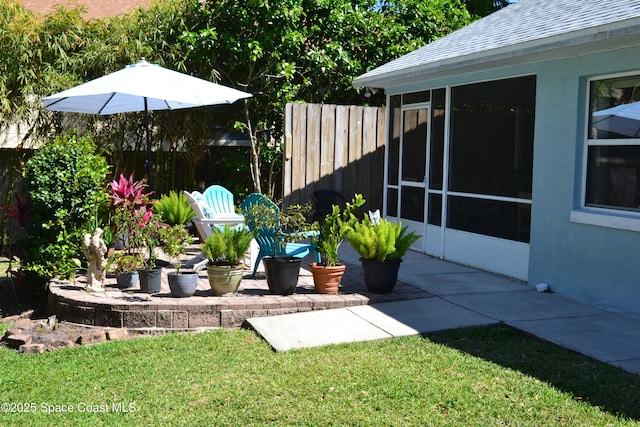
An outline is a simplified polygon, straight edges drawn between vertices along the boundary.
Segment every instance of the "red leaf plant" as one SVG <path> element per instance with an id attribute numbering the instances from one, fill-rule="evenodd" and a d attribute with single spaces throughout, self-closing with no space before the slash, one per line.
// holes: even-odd
<path id="1" fill-rule="evenodd" d="M 15 193 L 15 203 L 10 206 L 4 206 L 0 207 L 2 209 L 6 211 L 8 217 L 14 219 L 20 227 L 24 228 L 28 222 L 31 215 L 30 204 L 29 206 L 28 200 L 25 196 L 19 193 Z"/>
<path id="2" fill-rule="evenodd" d="M 111 193 L 110 196 L 114 206 L 123 205 L 127 208 L 135 209 L 148 203 L 149 197 L 154 193 L 152 192 L 145 193 L 144 191 L 148 186 L 144 180 L 134 181 L 133 172 L 128 179 L 121 173 L 118 180 L 114 180 L 110 182 Z"/>

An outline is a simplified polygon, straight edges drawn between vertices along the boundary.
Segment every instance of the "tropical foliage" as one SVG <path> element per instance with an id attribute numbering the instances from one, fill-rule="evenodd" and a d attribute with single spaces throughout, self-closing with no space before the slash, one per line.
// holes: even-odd
<path id="1" fill-rule="evenodd" d="M 109 182 L 109 197 L 112 203 L 111 232 L 116 238 L 116 246 L 121 245 L 124 251 L 115 254 L 112 258 L 120 271 L 132 271 L 142 266 L 145 262 L 145 253 L 149 253 L 146 262 L 151 265 L 155 258 L 154 249 L 158 241 L 158 230 L 163 226 L 153 214 L 153 209 L 150 198 L 151 192 L 147 192 L 147 183 L 143 180 L 134 180 L 133 174 L 127 178 L 121 174 L 118 179 Z"/>
<path id="2" fill-rule="evenodd" d="M 177 272 L 179 274 L 181 265 L 180 256 L 185 254 L 188 246 L 191 241 L 191 238 L 186 228 L 179 224 L 173 226 L 160 229 L 160 240 L 163 251 L 173 262 Z"/>
<path id="3" fill-rule="evenodd" d="M 344 239 L 348 236 L 349 232 L 358 221 L 355 213 L 357 209 L 364 205 L 365 200 L 361 194 L 355 194 L 351 201 L 346 203 L 345 207 L 342 209 L 337 205 L 332 205 L 332 212 L 328 214 L 320 225 L 319 235 L 313 238 L 313 242 L 320 257 L 320 265 L 327 266 L 335 266 L 339 263 L 338 252 L 339 247 Z"/>
<path id="4" fill-rule="evenodd" d="M 463 0 L 404 0 L 382 3 L 372 0 L 287 0 L 279 3 L 252 0 L 230 1 L 165 0 L 131 14 L 104 20 L 84 21 L 80 9 L 62 9 L 39 20 L 14 1 L 0 0 L 0 27 L 8 30 L 0 33 L 0 40 L 5 48 L 0 63 L 4 72 L 0 82 L 0 129 L 14 122 L 26 128 L 25 144 L 37 136 L 44 138 L 65 128 L 95 135 L 95 139 L 115 153 L 113 161 L 118 173 L 124 162 L 123 149 L 143 148 L 142 114 L 127 114 L 103 117 L 54 113 L 41 110 L 40 97 L 115 71 L 144 57 L 150 62 L 247 91 L 255 96 L 244 104 L 154 113 L 151 118 L 153 144 L 158 148 L 163 141 L 194 170 L 204 155 L 214 125 L 230 127 L 236 122 L 238 129 L 248 131 L 253 143 L 251 169 L 255 191 L 272 194 L 280 167 L 279 144 L 282 133 L 284 104 L 293 101 L 347 103 L 382 102 L 381 94 L 368 100 L 351 83 L 355 76 L 471 22 Z M 166 165 L 160 184 L 175 189 L 175 164 Z M 235 177 L 250 173 L 244 168 Z M 195 187 L 192 174 L 187 185 Z"/>

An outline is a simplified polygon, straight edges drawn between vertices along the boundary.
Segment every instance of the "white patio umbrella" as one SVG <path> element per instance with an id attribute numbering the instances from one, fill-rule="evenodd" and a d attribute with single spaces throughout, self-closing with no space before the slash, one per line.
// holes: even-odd
<path id="1" fill-rule="evenodd" d="M 622 104 L 592 113 L 592 126 L 597 129 L 612 132 L 631 137 L 636 137 L 640 136 L 640 102 L 634 102 L 632 103 Z"/>
<path id="2" fill-rule="evenodd" d="M 218 104 L 230 104 L 240 99 L 251 97 L 251 94 L 161 67 L 156 64 L 151 64 L 143 59 L 138 63 L 130 65 L 120 70 L 64 91 L 43 98 L 45 109 L 56 111 L 85 113 L 103 115 L 128 112 L 145 112 L 145 119 L 147 154 L 147 171 L 149 186 L 153 188 L 152 177 L 151 148 L 149 134 L 148 111 L 159 110 L 171 110 Z"/>

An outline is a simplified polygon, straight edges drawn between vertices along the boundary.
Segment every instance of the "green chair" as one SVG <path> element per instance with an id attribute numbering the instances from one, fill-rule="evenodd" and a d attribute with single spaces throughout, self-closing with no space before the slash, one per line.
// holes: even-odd
<path id="1" fill-rule="evenodd" d="M 256 227 L 256 222 L 251 213 L 251 207 L 255 205 L 262 205 L 268 207 L 273 213 L 275 217 L 279 217 L 280 210 L 276 204 L 263 194 L 254 193 L 247 196 L 243 201 L 241 205 L 248 226 L 250 230 L 255 232 L 255 239 L 259 246 L 259 250 L 253 270 L 252 277 L 256 278 L 256 272 L 260 262 L 264 256 L 290 256 L 298 258 L 302 258 L 312 252 L 317 255 L 311 243 L 287 243 L 284 246 L 276 243 L 276 236 L 285 236 L 286 234 L 280 229 L 279 224 L 276 228 L 264 227 Z M 280 222 L 276 219 L 273 223 L 277 224 Z"/>

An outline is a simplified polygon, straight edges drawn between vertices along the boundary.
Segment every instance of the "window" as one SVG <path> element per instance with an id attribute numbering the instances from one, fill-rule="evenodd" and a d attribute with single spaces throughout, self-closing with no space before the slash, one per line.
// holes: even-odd
<path id="1" fill-rule="evenodd" d="M 585 205 L 591 207 L 640 212 L 640 74 L 627 76 L 592 80 L 589 85 L 589 109 L 590 113 L 588 118 Z"/>

